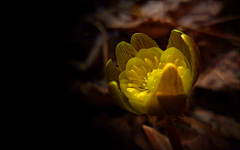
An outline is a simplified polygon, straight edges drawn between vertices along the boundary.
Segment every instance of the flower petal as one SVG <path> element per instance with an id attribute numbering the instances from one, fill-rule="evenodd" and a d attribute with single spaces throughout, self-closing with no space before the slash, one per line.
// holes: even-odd
<path id="1" fill-rule="evenodd" d="M 176 60 L 174 59 L 181 58 L 179 59 L 184 60 L 184 56 L 180 50 L 174 47 L 171 47 L 167 49 L 162 53 L 160 60 L 161 62 L 165 62 L 167 59 L 167 57 L 168 55 L 172 55 L 174 57 L 172 58 L 174 62 Z"/>
<path id="2" fill-rule="evenodd" d="M 160 59 L 161 55 L 163 52 L 160 48 L 156 47 L 151 47 L 153 48 L 149 48 L 154 51 L 159 55 L 159 59 Z"/>
<path id="3" fill-rule="evenodd" d="M 189 93 L 192 88 L 192 81 L 193 79 L 191 73 L 189 69 L 186 69 L 186 70 L 182 76 L 181 76 L 184 89 L 184 91 L 187 95 Z"/>
<path id="4" fill-rule="evenodd" d="M 167 48 L 174 47 L 181 51 L 182 53 L 187 59 L 190 64 L 191 60 L 191 56 L 192 58 L 190 51 L 189 52 L 189 47 L 184 41 L 181 36 L 181 35 L 185 35 L 184 33 L 178 30 L 174 29 L 171 32 L 170 38 L 169 39 Z M 190 70 L 192 68 L 191 66 Z"/>
<path id="5" fill-rule="evenodd" d="M 160 58 L 159 60 L 159 55 L 154 51 L 150 49 L 141 49 L 136 55 L 136 57 L 143 59 L 141 60 L 145 60 L 145 61 L 149 67 L 149 68 L 153 69 L 157 69 L 159 66 L 159 62 Z M 150 59 L 150 62 L 146 60 L 144 59 Z"/>
<path id="6" fill-rule="evenodd" d="M 108 85 L 109 92 L 113 99 L 116 104 L 123 109 L 131 112 L 137 114 L 142 114 L 142 113 L 134 109 L 130 104 L 127 99 L 121 92 L 119 89 L 118 83 L 114 81 L 111 81 Z"/>
<path id="7" fill-rule="evenodd" d="M 136 55 L 136 57 L 140 58 L 144 60 L 144 58 L 147 58 L 145 57 L 152 59 L 150 60 L 154 61 L 154 56 L 156 56 L 159 62 L 159 58 L 160 58 L 157 52 L 156 52 L 151 49 L 141 49 Z"/>
<path id="8" fill-rule="evenodd" d="M 128 85 L 126 84 L 132 83 L 130 81 L 126 79 L 122 79 L 121 81 L 120 79 L 120 88 L 125 96 L 129 99 L 133 99 L 137 100 L 139 99 L 135 96 L 140 92 L 136 89 L 134 88 L 128 88 Z"/>
<path id="9" fill-rule="evenodd" d="M 156 106 L 154 102 L 152 102 L 152 96 L 150 96 L 154 94 L 150 93 L 146 92 L 148 91 L 140 91 L 139 89 L 135 88 L 130 88 L 129 89 L 128 84 L 131 84 L 132 82 L 126 79 L 121 79 L 120 82 L 120 87 L 123 93 L 128 99 L 128 101 L 133 108 L 138 111 L 143 113 L 148 114 L 146 111 L 148 110 L 145 108 L 149 107 L 145 104 L 148 102 L 151 106 L 155 107 L 149 111 L 152 112 L 154 111 L 155 112 L 151 114 L 153 114 L 160 111 L 162 115 L 163 115 L 162 111 L 158 109 L 159 108 L 157 104 Z M 156 102 L 158 103 L 157 99 Z M 153 109 L 156 108 L 157 107 L 157 109 Z"/>
<path id="10" fill-rule="evenodd" d="M 159 84 L 158 89 L 156 93 L 156 96 L 158 100 L 161 105 L 161 107 L 165 114 L 171 116 L 176 116 L 181 115 L 186 109 L 186 105 L 188 96 L 185 92 L 184 94 L 184 89 L 181 77 L 179 75 L 176 66 L 172 63 L 167 63 L 164 67 L 161 75 Z"/>
<path id="11" fill-rule="evenodd" d="M 187 95 L 188 94 L 184 93 L 184 89 L 181 77 L 179 75 L 176 66 L 172 63 L 167 63 L 164 67 L 162 71 L 162 74 L 159 81 L 157 91 L 151 95 L 149 93 L 149 98 L 145 99 L 146 102 L 145 107 L 145 113 L 149 115 L 153 115 L 164 116 L 164 115 L 175 116 L 181 115 L 186 109 Z M 134 107 L 133 103 L 132 106 Z"/>
<path id="12" fill-rule="evenodd" d="M 124 71 L 120 73 L 119 77 L 119 81 L 121 81 L 123 79 L 128 79 L 126 75 L 126 71 Z"/>
<path id="13" fill-rule="evenodd" d="M 131 58 L 128 62 L 126 68 L 126 75 L 129 79 L 129 74 L 128 73 L 132 68 L 134 65 L 138 67 L 139 67 L 143 66 L 146 70 L 146 72 L 149 72 L 149 68 L 145 62 L 141 59 L 137 57 L 133 57 L 135 58 Z"/>
<path id="14" fill-rule="evenodd" d="M 126 65 L 129 59 L 131 59 L 133 56 L 134 58 L 137 52 L 132 45 L 126 42 L 123 41 L 121 42 L 117 45 L 115 53 L 116 53 L 117 62 L 119 66 L 119 68 L 122 72 L 123 71 L 126 69 Z"/>
<path id="15" fill-rule="evenodd" d="M 182 80 L 178 73 L 176 66 L 172 63 L 167 63 L 164 67 L 162 71 L 162 75 L 161 75 L 157 91 L 163 93 L 170 94 L 174 94 L 183 93 L 184 91 Z"/>
<path id="16" fill-rule="evenodd" d="M 174 47 L 171 47 L 169 48 L 164 51 L 163 52 L 160 58 L 160 62 L 167 62 L 165 61 L 169 62 L 178 64 L 178 65 L 181 65 L 181 61 L 185 61 L 184 62 L 186 65 L 186 67 L 191 69 L 190 66 L 190 65 L 187 59 L 182 53 L 181 51 Z M 178 60 L 179 58 L 178 62 L 179 60 L 179 64 L 178 63 L 176 63 L 177 58 Z M 167 56 L 169 55 L 172 57 Z"/>
<path id="17" fill-rule="evenodd" d="M 118 68 L 113 64 L 111 58 L 107 63 L 105 73 L 107 81 L 108 82 L 113 81 L 117 81 L 115 82 L 119 83 L 119 74 L 122 72 L 118 69 L 120 68 Z"/>
<path id="18" fill-rule="evenodd" d="M 146 114 L 149 114 L 146 112 L 147 104 L 146 106 L 147 101 L 151 101 L 151 94 L 147 93 L 147 91 L 143 91 L 145 92 L 141 92 L 136 95 L 136 98 L 131 98 L 130 97 L 129 102 L 131 105 L 132 106 L 137 110 Z"/>
<path id="19" fill-rule="evenodd" d="M 181 36 L 182 38 L 189 48 L 190 53 L 191 55 L 191 59 L 190 64 L 192 67 L 191 74 L 192 72 L 193 82 L 194 85 L 198 77 L 199 73 L 201 69 L 201 57 L 200 52 L 197 45 L 195 43 L 188 35 L 184 34 Z"/>
<path id="20" fill-rule="evenodd" d="M 141 101 L 133 99 L 129 99 L 129 102 L 131 105 L 132 106 L 137 110 L 144 113 L 145 114 L 146 114 L 145 109 L 145 102 L 143 101 Z"/>
<path id="21" fill-rule="evenodd" d="M 156 47 L 160 48 L 159 47 L 155 41 L 145 34 L 143 33 L 134 33 L 136 34 L 132 35 L 131 40 L 131 42 L 130 42 L 134 48 L 138 51 L 141 49 L 147 49 L 152 47 Z"/>

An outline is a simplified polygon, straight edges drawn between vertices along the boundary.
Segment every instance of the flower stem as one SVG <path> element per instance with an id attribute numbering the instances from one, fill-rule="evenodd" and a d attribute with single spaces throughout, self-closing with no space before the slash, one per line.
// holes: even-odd
<path id="1" fill-rule="evenodd" d="M 167 135 L 172 146 L 173 150 L 183 150 L 181 142 L 179 137 L 178 130 L 178 129 L 170 125 L 166 125 L 166 129 Z"/>

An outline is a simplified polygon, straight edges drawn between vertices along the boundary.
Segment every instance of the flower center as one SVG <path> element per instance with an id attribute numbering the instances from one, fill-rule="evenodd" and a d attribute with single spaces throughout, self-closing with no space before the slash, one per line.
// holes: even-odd
<path id="1" fill-rule="evenodd" d="M 131 69 L 127 72 L 129 81 L 127 84 L 127 91 L 137 96 L 136 94 L 144 94 L 140 92 L 144 92 L 146 94 L 152 92 L 156 93 L 157 88 L 162 72 L 163 67 L 168 63 L 173 63 L 177 68 L 177 69 L 180 76 L 181 78 L 185 72 L 187 68 L 185 61 L 180 58 L 173 59 L 173 55 L 168 55 L 166 61 L 164 62 L 159 62 L 156 56 L 154 57 L 154 61 L 148 58 L 144 58 L 145 63 L 146 63 L 149 68 L 149 72 L 147 72 L 147 69 L 143 66 L 139 66 L 133 65 Z"/>
<path id="2" fill-rule="evenodd" d="M 126 70 L 119 75 L 120 87 L 123 92 L 129 99 L 138 100 L 143 100 L 150 96 L 155 94 L 159 88 L 161 76 L 163 72 L 165 66 L 170 63 L 175 65 L 179 76 L 181 77 L 184 91 L 187 94 L 191 89 L 192 78 L 190 70 L 190 66 L 188 61 L 184 55 L 177 48 L 171 47 L 163 52 L 157 51 L 153 51 L 157 49 L 143 49 L 138 52 L 135 57 L 129 60 L 126 66 Z"/>

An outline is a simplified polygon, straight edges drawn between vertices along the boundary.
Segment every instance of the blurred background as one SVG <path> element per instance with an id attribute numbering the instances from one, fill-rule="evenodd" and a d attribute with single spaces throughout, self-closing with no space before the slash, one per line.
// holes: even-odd
<path id="1" fill-rule="evenodd" d="M 65 2 L 56 4 L 55 20 L 53 29 L 57 29 L 57 33 L 53 38 L 57 39 L 56 49 L 54 50 L 56 61 L 53 69 L 57 69 L 56 82 L 53 87 L 54 94 L 53 103 L 49 106 L 53 123 L 50 127 L 53 133 L 48 142 L 56 141 L 56 145 L 60 146 L 65 145 L 79 149 L 153 149 L 142 128 L 143 124 L 150 126 L 165 135 L 165 128 L 160 123 L 162 118 L 150 118 L 146 115 L 135 115 L 125 111 L 114 104 L 108 92 L 105 76 L 105 63 L 111 58 L 116 65 L 115 50 L 116 45 L 122 41 L 130 42 L 131 35 L 138 32 L 145 33 L 156 41 L 161 49 L 165 50 L 172 29 L 177 29 L 192 37 L 199 47 L 202 58 L 202 69 L 198 80 L 189 96 L 188 110 L 185 114 L 184 121 L 179 126 L 181 141 L 185 149 L 203 150 L 201 149 L 240 149 L 240 50 L 240 8 L 237 0 L 113 0 L 82 0 L 77 1 Z"/>

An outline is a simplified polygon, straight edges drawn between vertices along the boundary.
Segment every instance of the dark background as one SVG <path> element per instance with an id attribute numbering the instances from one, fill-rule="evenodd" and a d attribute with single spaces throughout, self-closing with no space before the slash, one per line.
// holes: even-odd
<path id="1" fill-rule="evenodd" d="M 89 95 L 85 95 L 79 90 L 79 86 L 83 83 L 89 82 L 97 82 L 104 77 L 104 65 L 102 60 L 102 56 L 97 57 L 92 67 L 88 70 L 82 71 L 68 63 L 69 59 L 84 61 L 89 54 L 89 50 L 94 43 L 94 40 L 99 32 L 97 28 L 90 24 L 87 20 L 95 20 L 92 16 L 96 11 L 99 6 L 110 7 L 110 1 L 106 0 L 98 1 L 91 0 L 85 1 L 70 1 L 56 3 L 53 15 L 51 22 L 53 22 L 52 30 L 55 31 L 52 38 L 56 43 L 53 48 L 54 54 L 54 62 L 53 69 L 57 71 L 52 80 L 53 84 L 50 91 L 53 95 L 49 103 L 47 103 L 49 111 L 48 120 L 45 124 L 47 128 L 46 139 L 43 143 L 48 142 L 59 148 L 63 146 L 69 149 L 141 149 L 131 137 L 137 133 L 142 133 L 141 125 L 135 124 L 130 120 L 135 118 L 135 115 L 125 112 L 113 104 L 109 95 L 102 94 L 98 91 L 90 91 Z M 218 114 L 226 115 L 233 118 L 239 122 L 239 101 L 236 102 L 239 97 L 239 87 L 230 85 L 226 87 L 234 90 L 230 93 L 224 88 L 214 91 L 211 89 L 199 87 L 194 89 L 191 95 L 193 99 L 202 99 L 190 104 L 192 111 L 195 107 L 199 107 L 211 110 Z M 230 40 L 214 36 L 210 36 L 203 33 L 195 33 L 195 39 L 206 39 L 210 42 L 210 46 L 200 47 L 202 58 L 203 67 L 201 72 L 203 72 L 209 67 L 215 66 L 217 62 L 216 58 L 220 52 L 224 54 L 233 49 L 240 50 L 238 46 L 231 44 Z M 234 20 L 212 26 L 209 27 L 223 33 L 226 31 L 226 30 L 239 36 L 239 19 Z M 119 29 L 107 29 L 108 33 L 116 30 L 119 34 L 117 40 L 112 42 L 109 51 L 114 51 L 114 47 L 119 41 L 123 40 L 127 41 L 131 37 L 132 32 Z M 239 14 L 239 8 L 236 1 L 233 0 L 227 4 L 218 16 Z M 131 117 L 121 119 L 132 126 L 131 132 L 126 141 L 124 130 L 128 128 L 116 121 L 112 121 L 113 118 L 124 118 L 126 115 Z M 169 35 L 166 34 L 160 38 L 163 42 L 159 45 L 165 45 Z M 145 124 L 150 125 L 148 121 L 143 121 Z M 216 108 L 212 106 L 217 103 Z M 144 3 L 143 0 L 138 3 Z M 78 42 L 75 40 L 78 36 Z"/>

